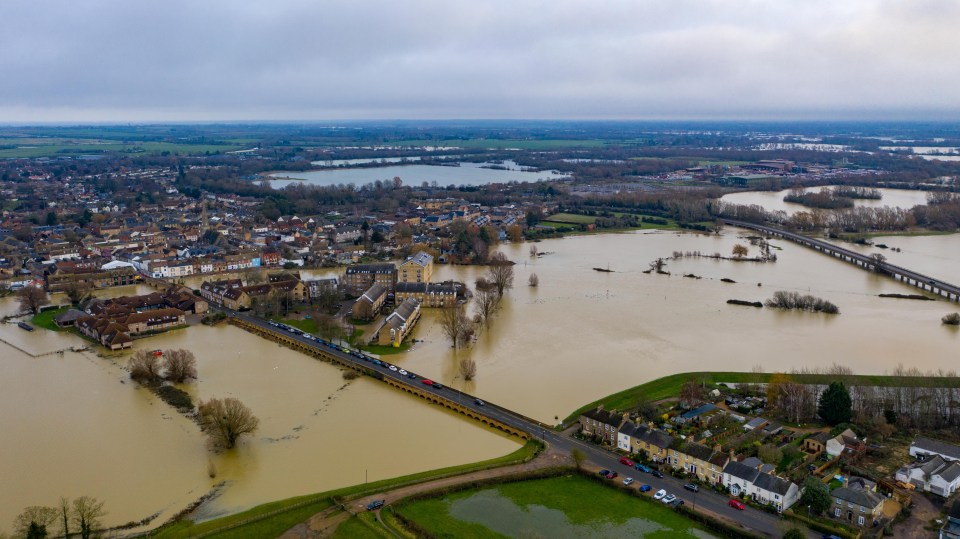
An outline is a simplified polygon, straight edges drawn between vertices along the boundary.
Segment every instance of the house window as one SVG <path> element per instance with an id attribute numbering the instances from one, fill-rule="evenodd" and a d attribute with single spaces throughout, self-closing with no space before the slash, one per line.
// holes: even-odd
<path id="1" fill-rule="evenodd" d="M 840 517 L 841 511 L 840 507 L 836 507 L 834 512 L 834 516 L 836 517 Z"/>
<path id="2" fill-rule="evenodd" d="M 858 524 L 861 526 L 863 526 L 865 522 L 865 519 L 862 515 L 858 517 Z"/>
<path id="3" fill-rule="evenodd" d="M 865 512 L 865 507 L 863 506 L 860 507 L 860 512 L 863 513 Z"/>
<path id="4" fill-rule="evenodd" d="M 775 500 L 779 500 L 780 498 L 780 496 L 775 494 L 774 498 Z"/>

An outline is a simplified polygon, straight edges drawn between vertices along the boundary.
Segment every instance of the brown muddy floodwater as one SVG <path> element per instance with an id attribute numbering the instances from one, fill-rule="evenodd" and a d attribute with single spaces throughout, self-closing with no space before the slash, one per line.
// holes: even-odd
<path id="1" fill-rule="evenodd" d="M 551 424 L 590 400 L 672 373 L 701 370 L 785 370 L 842 363 L 861 373 L 882 373 L 901 363 L 929 370 L 958 368 L 960 332 L 940 325 L 940 316 L 960 309 L 956 303 L 879 299 L 882 292 L 917 293 L 915 289 L 783 241 L 774 241 L 779 261 L 767 264 L 691 258 L 668 261 L 670 276 L 642 274 L 652 260 L 682 251 L 729 254 L 741 231 L 729 228 L 720 236 L 654 232 L 570 237 L 536 244 L 546 256 L 530 258 L 527 244 L 500 246 L 517 263 L 515 283 L 495 320 L 470 349 L 453 352 L 439 330 L 434 312 L 426 311 L 415 334 L 418 341 L 410 352 L 389 358 L 395 363 Z M 185 387 L 196 398 L 236 396 L 261 418 L 261 430 L 230 453 L 211 456 L 196 425 L 130 382 L 122 368 L 126 356 L 103 358 L 92 352 L 34 358 L 0 342 L 0 455 L 0 530 L 8 530 L 14 516 L 26 505 L 55 503 L 58 496 L 92 495 L 106 501 L 108 524 L 116 525 L 161 511 L 160 522 L 225 480 L 220 496 L 200 509 L 200 519 L 237 511 L 266 501 L 503 455 L 518 447 L 517 442 L 366 378 L 344 383 L 340 370 L 234 328 L 197 326 L 137 342 L 145 349 L 182 347 L 193 350 L 199 361 L 200 380 Z M 960 235 L 877 239 L 902 249 L 891 261 L 960 282 Z M 840 316 L 727 306 L 726 299 L 766 300 L 778 289 L 815 294 L 839 305 Z M 0 337 L 34 354 L 82 344 L 79 338 L 38 329 L 31 334 L 6 324 L 0 327 Z M 438 266 L 435 280 L 454 278 L 472 283 L 484 268 Z M 457 360 L 471 356 L 478 364 L 478 378 L 468 383 L 457 378 Z M 12 299 L 0 301 L 0 313 L 16 309 Z M 532 271 L 541 279 L 537 289 L 526 286 Z M 219 474 L 213 480 L 207 476 L 210 460 Z M 610 266 L 612 274 L 593 271 Z"/>
<path id="2" fill-rule="evenodd" d="M 160 512 L 159 524 L 221 482 L 226 482 L 219 496 L 201 508 L 197 517 L 203 519 L 238 511 L 268 501 L 500 456 L 516 449 L 519 442 L 369 379 L 344 382 L 340 369 L 307 357 L 230 326 L 215 327 L 197 326 L 136 342 L 139 348 L 188 348 L 197 355 L 200 380 L 184 386 L 196 398 L 237 396 L 261 419 L 260 431 L 226 454 L 210 454 L 197 425 L 131 382 L 122 368 L 129 354 L 103 358 L 93 352 L 57 354 L 35 358 L 0 342 L 0 455 L 0 531 L 10 531 L 13 519 L 27 505 L 54 505 L 59 496 L 91 495 L 105 501 L 107 525 L 118 525 Z M 34 354 L 85 344 L 79 338 L 39 329 L 29 333 L 9 324 L 0 326 L 0 337 Z M 0 311 L 13 311 L 9 298 L 0 303 Z M 207 476 L 211 461 L 218 477 Z"/>

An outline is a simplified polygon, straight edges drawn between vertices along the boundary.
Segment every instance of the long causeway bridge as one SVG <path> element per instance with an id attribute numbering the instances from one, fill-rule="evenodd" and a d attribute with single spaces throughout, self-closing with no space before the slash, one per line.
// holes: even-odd
<path id="1" fill-rule="evenodd" d="M 727 219 L 719 219 L 724 224 L 754 230 L 773 237 L 779 237 L 821 252 L 855 265 L 869 271 L 877 271 L 877 261 L 870 257 L 835 245 L 828 242 L 773 227 L 746 222 Z M 948 283 L 903 267 L 883 262 L 878 272 L 925 291 L 944 297 L 949 300 L 960 302 L 960 286 Z"/>

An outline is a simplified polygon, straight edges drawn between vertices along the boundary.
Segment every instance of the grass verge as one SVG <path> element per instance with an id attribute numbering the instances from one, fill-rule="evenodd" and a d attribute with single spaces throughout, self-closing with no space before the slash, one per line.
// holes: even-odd
<path id="1" fill-rule="evenodd" d="M 360 346 L 361 350 L 382 356 L 385 355 L 390 355 L 399 354 L 407 351 L 411 345 L 409 342 L 404 342 L 398 347 L 383 345 L 368 345 Z"/>

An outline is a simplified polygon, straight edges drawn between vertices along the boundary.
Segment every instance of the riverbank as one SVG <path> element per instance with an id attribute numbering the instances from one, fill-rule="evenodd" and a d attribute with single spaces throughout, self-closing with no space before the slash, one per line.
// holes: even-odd
<path id="1" fill-rule="evenodd" d="M 672 374 L 629 388 L 594 401 L 579 408 L 564 419 L 562 425 L 569 425 L 576 421 L 582 413 L 602 405 L 606 409 L 628 410 L 634 408 L 641 402 L 651 402 L 679 396 L 683 384 L 691 380 L 695 380 L 705 386 L 725 383 L 748 384 L 767 384 L 776 373 L 769 373 L 709 371 Z M 960 387 L 960 377 L 952 377 L 873 375 L 842 375 L 830 374 L 798 373 L 790 374 L 790 378 L 797 383 L 827 385 L 831 382 L 841 380 L 847 385 L 883 387 Z"/>

